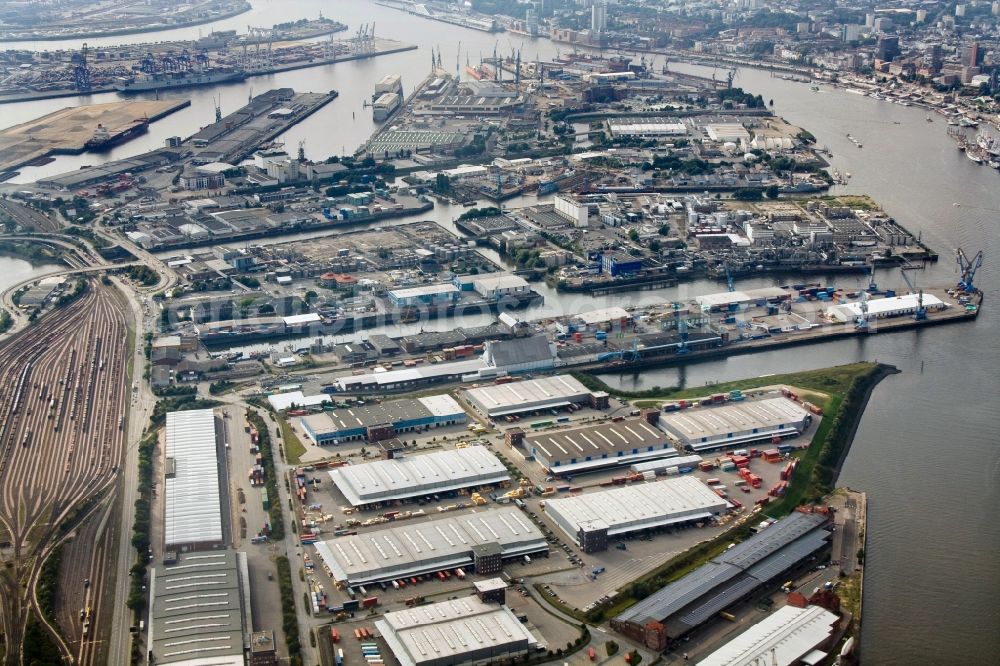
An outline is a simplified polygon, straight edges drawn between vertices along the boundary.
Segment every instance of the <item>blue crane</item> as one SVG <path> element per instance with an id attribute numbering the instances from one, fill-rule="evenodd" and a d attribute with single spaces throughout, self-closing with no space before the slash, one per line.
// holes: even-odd
<path id="1" fill-rule="evenodd" d="M 923 294 L 922 289 L 917 289 L 907 275 L 906 271 L 901 269 L 901 273 L 905 281 L 911 292 L 914 292 L 918 294 L 917 308 L 914 315 L 914 320 L 921 321 L 927 319 L 927 313 L 923 303 Z"/>
<path id="2" fill-rule="evenodd" d="M 728 292 L 735 292 L 734 280 L 732 275 L 730 271 L 728 261 L 724 265 Z"/>
<path id="3" fill-rule="evenodd" d="M 983 253 L 981 249 L 970 261 L 961 248 L 956 249 L 956 261 L 961 271 L 961 278 L 958 285 L 962 290 L 974 294 L 977 290 L 974 285 L 974 277 L 983 260 Z"/>
<path id="4" fill-rule="evenodd" d="M 688 322 L 686 315 L 681 314 L 680 311 L 682 304 L 675 301 L 672 305 L 674 311 L 674 315 L 677 320 L 677 326 L 679 342 L 675 352 L 679 355 L 688 353 L 691 351 L 688 344 L 689 339 Z"/>
<path id="5" fill-rule="evenodd" d="M 875 263 L 876 262 L 872 261 L 867 289 L 867 292 L 872 293 L 878 293 L 878 287 L 875 281 Z"/>

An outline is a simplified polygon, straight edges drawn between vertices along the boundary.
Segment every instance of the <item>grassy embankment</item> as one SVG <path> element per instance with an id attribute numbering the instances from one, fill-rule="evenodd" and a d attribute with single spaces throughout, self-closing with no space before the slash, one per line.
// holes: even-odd
<path id="1" fill-rule="evenodd" d="M 895 371 L 892 367 L 870 363 L 858 363 L 828 369 L 757 378 L 689 389 L 657 389 L 641 392 L 625 392 L 611 389 L 593 376 L 577 375 L 591 390 L 605 390 L 620 397 L 637 399 L 635 405 L 656 406 L 663 401 L 691 398 L 739 389 L 745 392 L 765 386 L 786 385 L 795 388 L 802 397 L 822 407 L 825 415 L 817 429 L 810 446 L 800 456 L 796 471 L 785 497 L 768 505 L 763 513 L 772 517 L 780 517 L 787 514 L 800 504 L 814 502 L 832 491 L 840 466 L 848 450 L 870 392 L 881 379 Z M 590 611 L 585 618 L 592 623 L 608 619 L 667 584 L 679 578 L 720 553 L 732 542 L 743 540 L 751 534 L 748 521 L 698 545 L 620 589 L 613 602 Z"/>

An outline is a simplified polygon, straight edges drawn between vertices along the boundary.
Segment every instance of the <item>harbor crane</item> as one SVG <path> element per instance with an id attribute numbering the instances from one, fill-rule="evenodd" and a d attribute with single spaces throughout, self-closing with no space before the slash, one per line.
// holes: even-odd
<path id="1" fill-rule="evenodd" d="M 91 79 L 91 72 L 88 62 L 88 57 L 89 49 L 87 43 L 83 43 L 80 52 L 72 55 L 71 62 L 73 66 L 74 82 L 76 89 L 81 92 L 86 92 L 90 91 L 92 86 Z"/>
<path id="2" fill-rule="evenodd" d="M 735 291 L 734 279 L 730 270 L 728 261 L 724 263 L 724 264 L 727 287 L 727 291 L 731 293 Z"/>
<path id="3" fill-rule="evenodd" d="M 913 316 L 914 320 L 921 321 L 926 320 L 927 316 L 926 309 L 923 304 L 923 293 L 922 289 L 917 289 L 913 283 L 907 275 L 906 271 L 902 270 L 900 272 L 911 292 L 917 293 L 917 308 Z"/>
<path id="4" fill-rule="evenodd" d="M 868 291 L 860 291 L 858 299 L 858 303 L 860 308 L 861 314 L 856 320 L 856 324 L 855 328 L 859 330 L 868 330 L 868 302 L 870 297 Z"/>
<path id="5" fill-rule="evenodd" d="M 873 260 L 870 268 L 869 277 L 867 288 L 867 293 L 878 293 L 878 288 L 877 284 L 875 280 L 875 264 Z"/>
<path id="6" fill-rule="evenodd" d="M 956 262 L 961 272 L 961 277 L 958 286 L 964 291 L 974 294 L 977 290 L 974 284 L 974 280 L 977 270 L 981 267 L 983 259 L 983 253 L 981 249 L 971 260 L 967 257 L 962 249 L 958 248 L 956 251 Z"/>
<path id="7" fill-rule="evenodd" d="M 690 349 L 688 345 L 689 338 L 688 321 L 686 315 L 682 315 L 680 311 L 682 304 L 678 302 L 674 302 L 672 306 L 677 323 L 677 327 L 679 342 L 675 353 L 679 355 L 690 353 Z"/>

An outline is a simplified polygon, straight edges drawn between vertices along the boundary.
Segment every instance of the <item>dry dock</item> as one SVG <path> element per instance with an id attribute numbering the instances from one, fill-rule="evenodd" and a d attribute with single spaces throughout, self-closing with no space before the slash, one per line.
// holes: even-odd
<path id="1" fill-rule="evenodd" d="M 77 154 L 85 151 L 85 142 L 91 139 L 98 124 L 111 128 L 123 126 L 139 118 L 147 118 L 152 122 L 191 104 L 188 99 L 174 100 L 143 100 L 116 102 L 78 107 L 67 107 L 34 120 L 0 131 L 0 173 L 9 172 L 21 166 L 54 154 Z"/>

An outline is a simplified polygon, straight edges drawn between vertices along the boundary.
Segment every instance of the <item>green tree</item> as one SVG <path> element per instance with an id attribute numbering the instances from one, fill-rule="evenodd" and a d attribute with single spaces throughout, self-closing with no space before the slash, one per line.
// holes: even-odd
<path id="1" fill-rule="evenodd" d="M 765 196 L 770 199 L 777 199 L 780 193 L 779 187 L 773 183 L 765 189 Z"/>
<path id="2" fill-rule="evenodd" d="M 639 239 L 639 234 L 637 230 L 633 228 L 629 230 L 628 234 L 628 238 L 633 242 L 637 242 Z"/>

